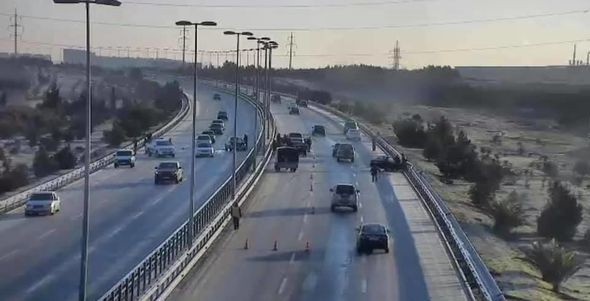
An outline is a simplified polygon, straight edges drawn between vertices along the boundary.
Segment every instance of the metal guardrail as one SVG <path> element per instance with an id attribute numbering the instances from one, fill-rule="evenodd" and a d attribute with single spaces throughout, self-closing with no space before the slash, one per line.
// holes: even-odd
<path id="1" fill-rule="evenodd" d="M 56 190 L 84 177 L 84 167 L 79 167 L 65 174 L 25 190 L 0 201 L 0 215 L 23 205 L 31 194 L 39 191 Z M 181 108 L 178 114 L 170 121 L 162 127 L 153 133 L 153 137 L 159 137 L 175 126 L 185 117 L 189 110 L 188 100 L 185 94 L 181 103 Z M 90 173 L 93 173 L 114 162 L 114 152 L 111 152 L 90 163 Z M 133 149 L 133 143 L 129 143 L 120 148 L 129 149 Z M 138 141 L 138 148 L 143 147 L 143 141 Z"/>
<path id="2" fill-rule="evenodd" d="M 219 217 L 228 215 L 231 202 L 232 181 L 230 176 L 196 212 L 194 217 L 193 231 L 194 235 L 192 246 L 189 250 L 190 242 L 188 221 L 175 230 L 165 241 L 145 258 L 98 300 L 102 301 L 156 300 L 182 272 L 184 268 L 191 262 L 196 255 L 204 249 L 223 224 L 224 219 Z M 258 174 L 263 172 L 262 164 L 259 165 L 255 172 L 248 177 L 250 171 L 256 155 L 251 149 L 246 158 L 238 167 L 236 173 L 236 182 L 246 187 L 250 185 L 250 181 L 243 183 L 245 179 L 251 180 Z M 262 150 L 262 145 L 267 145 L 264 158 L 268 159 L 272 154 L 272 150 L 265 141 L 261 131 L 257 137 L 258 151 Z M 241 97 L 256 106 L 258 116 L 263 116 L 263 108 L 247 95 L 242 93 Z M 276 130 L 273 118 L 270 114 L 271 122 L 271 130 L 273 134 Z M 236 194 L 236 199 L 240 199 L 246 189 Z M 264 127 L 265 122 L 261 122 Z"/>
<path id="3" fill-rule="evenodd" d="M 428 180 L 423 176 L 423 172 L 418 170 L 414 165 L 408 163 L 408 167 L 403 173 L 420 196 L 423 202 L 434 219 L 441 235 L 459 271 L 460 275 L 468 285 L 469 291 L 472 297 L 489 301 L 505 301 L 504 295 L 487 267 L 468 238 L 440 195 L 435 191 Z M 377 135 L 374 131 L 364 124 L 359 123 L 361 130 L 371 136 L 376 137 L 376 142 L 389 156 L 401 156 L 400 152 L 382 137 Z M 346 114 L 333 108 L 320 104 L 314 102 L 313 105 L 344 119 L 350 119 L 355 117 Z M 278 93 L 282 95 L 293 98 L 294 96 L 282 93 Z"/>

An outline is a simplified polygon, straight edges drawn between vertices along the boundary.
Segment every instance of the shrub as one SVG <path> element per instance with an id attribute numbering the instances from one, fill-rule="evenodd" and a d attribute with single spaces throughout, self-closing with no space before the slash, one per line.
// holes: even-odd
<path id="1" fill-rule="evenodd" d="M 583 211 L 582 205 L 578 203 L 577 197 L 570 192 L 562 183 L 554 182 L 548 189 L 550 198 L 541 213 L 537 220 L 537 230 L 539 235 L 550 238 L 554 238 L 560 241 L 567 241 L 572 239 L 576 232 L 577 226 L 581 223 Z"/>
<path id="2" fill-rule="evenodd" d="M 524 250 L 525 256 L 520 259 L 532 266 L 540 272 L 543 280 L 551 284 L 553 292 L 559 292 L 561 284 L 578 271 L 583 266 L 583 260 L 577 256 L 575 252 L 567 250 L 559 246 L 557 242 L 553 239 L 547 244 L 543 244 L 539 242 L 534 242 L 530 248 Z"/>
<path id="3" fill-rule="evenodd" d="M 48 151 L 56 151 L 58 147 L 60 142 L 57 140 L 55 140 L 51 137 L 42 137 L 39 141 L 41 146 L 45 148 Z"/>
<path id="4" fill-rule="evenodd" d="M 497 188 L 491 182 L 487 181 L 478 181 L 469 189 L 468 193 L 473 204 L 479 207 L 488 207 L 491 202 L 494 198 Z"/>
<path id="5" fill-rule="evenodd" d="M 403 146 L 416 148 L 420 148 L 424 147 L 426 140 L 426 133 L 424 130 L 421 119 L 419 120 L 413 118 L 409 119 L 399 120 L 393 123 L 393 129 L 398 139 L 399 144 Z"/>
<path id="6" fill-rule="evenodd" d="M 493 203 L 491 207 L 491 214 L 494 219 L 494 224 L 493 229 L 497 234 L 504 235 L 509 235 L 512 229 L 525 223 L 524 216 L 524 211 L 522 207 L 522 204 L 524 196 L 512 191 L 504 200 Z"/>
<path id="7" fill-rule="evenodd" d="M 76 158 L 72 152 L 70 146 L 65 146 L 65 147 L 55 154 L 55 161 L 57 162 L 59 169 L 70 169 L 74 168 L 77 162 Z"/>
<path id="8" fill-rule="evenodd" d="M 48 175 L 54 172 L 58 169 L 58 165 L 49 155 L 44 147 L 40 147 L 38 151 L 36 152 L 33 163 L 33 169 L 35 176 L 39 177 L 43 177 Z"/>
<path id="9" fill-rule="evenodd" d="M 590 251 L 590 229 L 587 229 L 585 233 L 584 234 L 582 241 L 582 245 L 585 249 Z"/>
<path id="10" fill-rule="evenodd" d="M 430 137 L 426 139 L 426 140 L 423 152 L 423 156 L 429 160 L 429 161 L 433 161 L 437 159 L 441 156 L 442 156 L 443 151 L 443 147 L 441 142 L 437 139 L 434 139 Z"/>
<path id="11" fill-rule="evenodd" d="M 554 178 L 558 177 L 559 173 L 557 165 L 551 161 L 545 160 L 543 163 L 542 170 L 546 175 L 552 178 Z"/>

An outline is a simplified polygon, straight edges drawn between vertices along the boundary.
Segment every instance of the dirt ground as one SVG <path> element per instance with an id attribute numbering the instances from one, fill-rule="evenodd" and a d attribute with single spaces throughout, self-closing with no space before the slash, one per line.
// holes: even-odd
<path id="1" fill-rule="evenodd" d="M 542 171 L 536 168 L 535 163 L 541 162 L 540 156 L 545 155 L 559 166 L 559 180 L 573 182 L 572 166 L 580 159 L 590 159 L 590 139 L 572 135 L 560 130 L 553 120 L 530 120 L 495 116 L 484 112 L 477 112 L 453 108 L 436 108 L 416 105 L 394 107 L 389 115 L 389 124 L 380 126 L 381 134 L 391 136 L 391 141 L 396 143 L 391 126 L 391 121 L 418 113 L 426 120 L 436 120 L 443 114 L 459 129 L 464 130 L 473 143 L 478 147 L 490 147 L 494 153 L 499 153 L 501 161 L 507 160 L 519 175 L 525 170 L 532 171 L 527 188 L 523 175 L 504 182 L 496 197 L 502 199 L 513 190 L 527 195 L 524 206 L 526 214 L 526 225 L 516 228 L 514 237 L 509 240 L 502 239 L 491 232 L 492 219 L 479 209 L 471 205 L 467 192 L 471 184 L 463 181 L 456 181 L 452 184 L 444 184 L 437 179 L 440 174 L 434 164 L 425 160 L 420 149 L 411 149 L 400 147 L 412 162 L 430 174 L 435 188 L 444 198 L 496 278 L 508 298 L 514 300 L 590 300 L 590 259 L 586 262 L 585 266 L 562 285 L 561 294 L 552 293 L 550 285 L 540 280 L 540 274 L 517 258 L 522 255 L 519 249 L 540 238 L 536 236 L 536 220 L 548 198 L 546 187 L 550 181 Z M 590 225 L 590 180 L 585 180 L 579 185 L 571 184 L 570 188 L 579 196 L 584 207 L 584 220 L 579 227 L 575 240 L 579 240 Z M 574 241 L 566 246 L 575 249 L 583 256 L 590 256 Z M 501 144 L 492 142 L 493 135 L 500 135 Z M 523 155 L 519 155 L 519 141 L 524 149 Z"/>

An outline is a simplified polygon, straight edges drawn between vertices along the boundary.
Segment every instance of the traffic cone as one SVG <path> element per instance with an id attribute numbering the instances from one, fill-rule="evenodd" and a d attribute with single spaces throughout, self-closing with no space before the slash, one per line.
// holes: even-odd
<path id="1" fill-rule="evenodd" d="M 308 252 L 310 251 L 310 246 L 309 241 L 306 241 L 305 251 Z"/>
<path id="2" fill-rule="evenodd" d="M 273 251 L 277 251 L 278 249 L 277 240 L 274 241 Z"/>
<path id="3" fill-rule="evenodd" d="M 245 250 L 249 249 L 248 239 L 246 239 L 244 246 L 244 248 Z"/>

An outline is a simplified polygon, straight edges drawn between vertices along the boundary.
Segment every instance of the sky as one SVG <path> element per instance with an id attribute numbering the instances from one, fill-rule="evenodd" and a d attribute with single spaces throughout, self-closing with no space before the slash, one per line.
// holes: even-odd
<path id="1" fill-rule="evenodd" d="M 121 0 L 121 7 L 91 6 L 91 40 L 93 51 L 105 55 L 127 55 L 128 48 L 131 56 L 156 56 L 156 48 L 159 57 L 180 58 L 180 53 L 172 50 L 180 48 L 180 29 L 174 26 L 175 21 L 185 19 L 196 22 L 210 20 L 218 22 L 218 28 L 199 29 L 198 49 L 216 51 L 236 49 L 236 37 L 222 35 L 224 30 L 250 30 L 258 37 L 267 36 L 278 42 L 280 46 L 274 51 L 273 66 L 288 67 L 289 34 L 293 33 L 294 45 L 293 68 L 323 67 L 329 65 L 366 64 L 391 67 L 393 61 L 390 52 L 398 40 L 401 51 L 400 67 L 411 69 L 432 65 L 470 66 L 539 65 L 566 65 L 572 56 L 573 45 L 577 44 L 577 57 L 585 62 L 590 45 L 590 1 L 585 0 L 331 0 L 141 0 Z M 63 47 L 83 47 L 85 43 L 85 24 L 70 20 L 85 20 L 83 4 L 54 4 L 52 0 L 0 0 L 0 52 L 13 52 L 11 15 L 16 8 L 20 16 L 19 47 L 22 52 L 49 54 L 59 62 Z M 242 39 L 241 48 L 255 48 L 255 42 Z M 204 55 L 203 62 L 216 61 L 216 57 Z M 189 34 L 191 50 L 194 42 L 193 29 Z"/>

